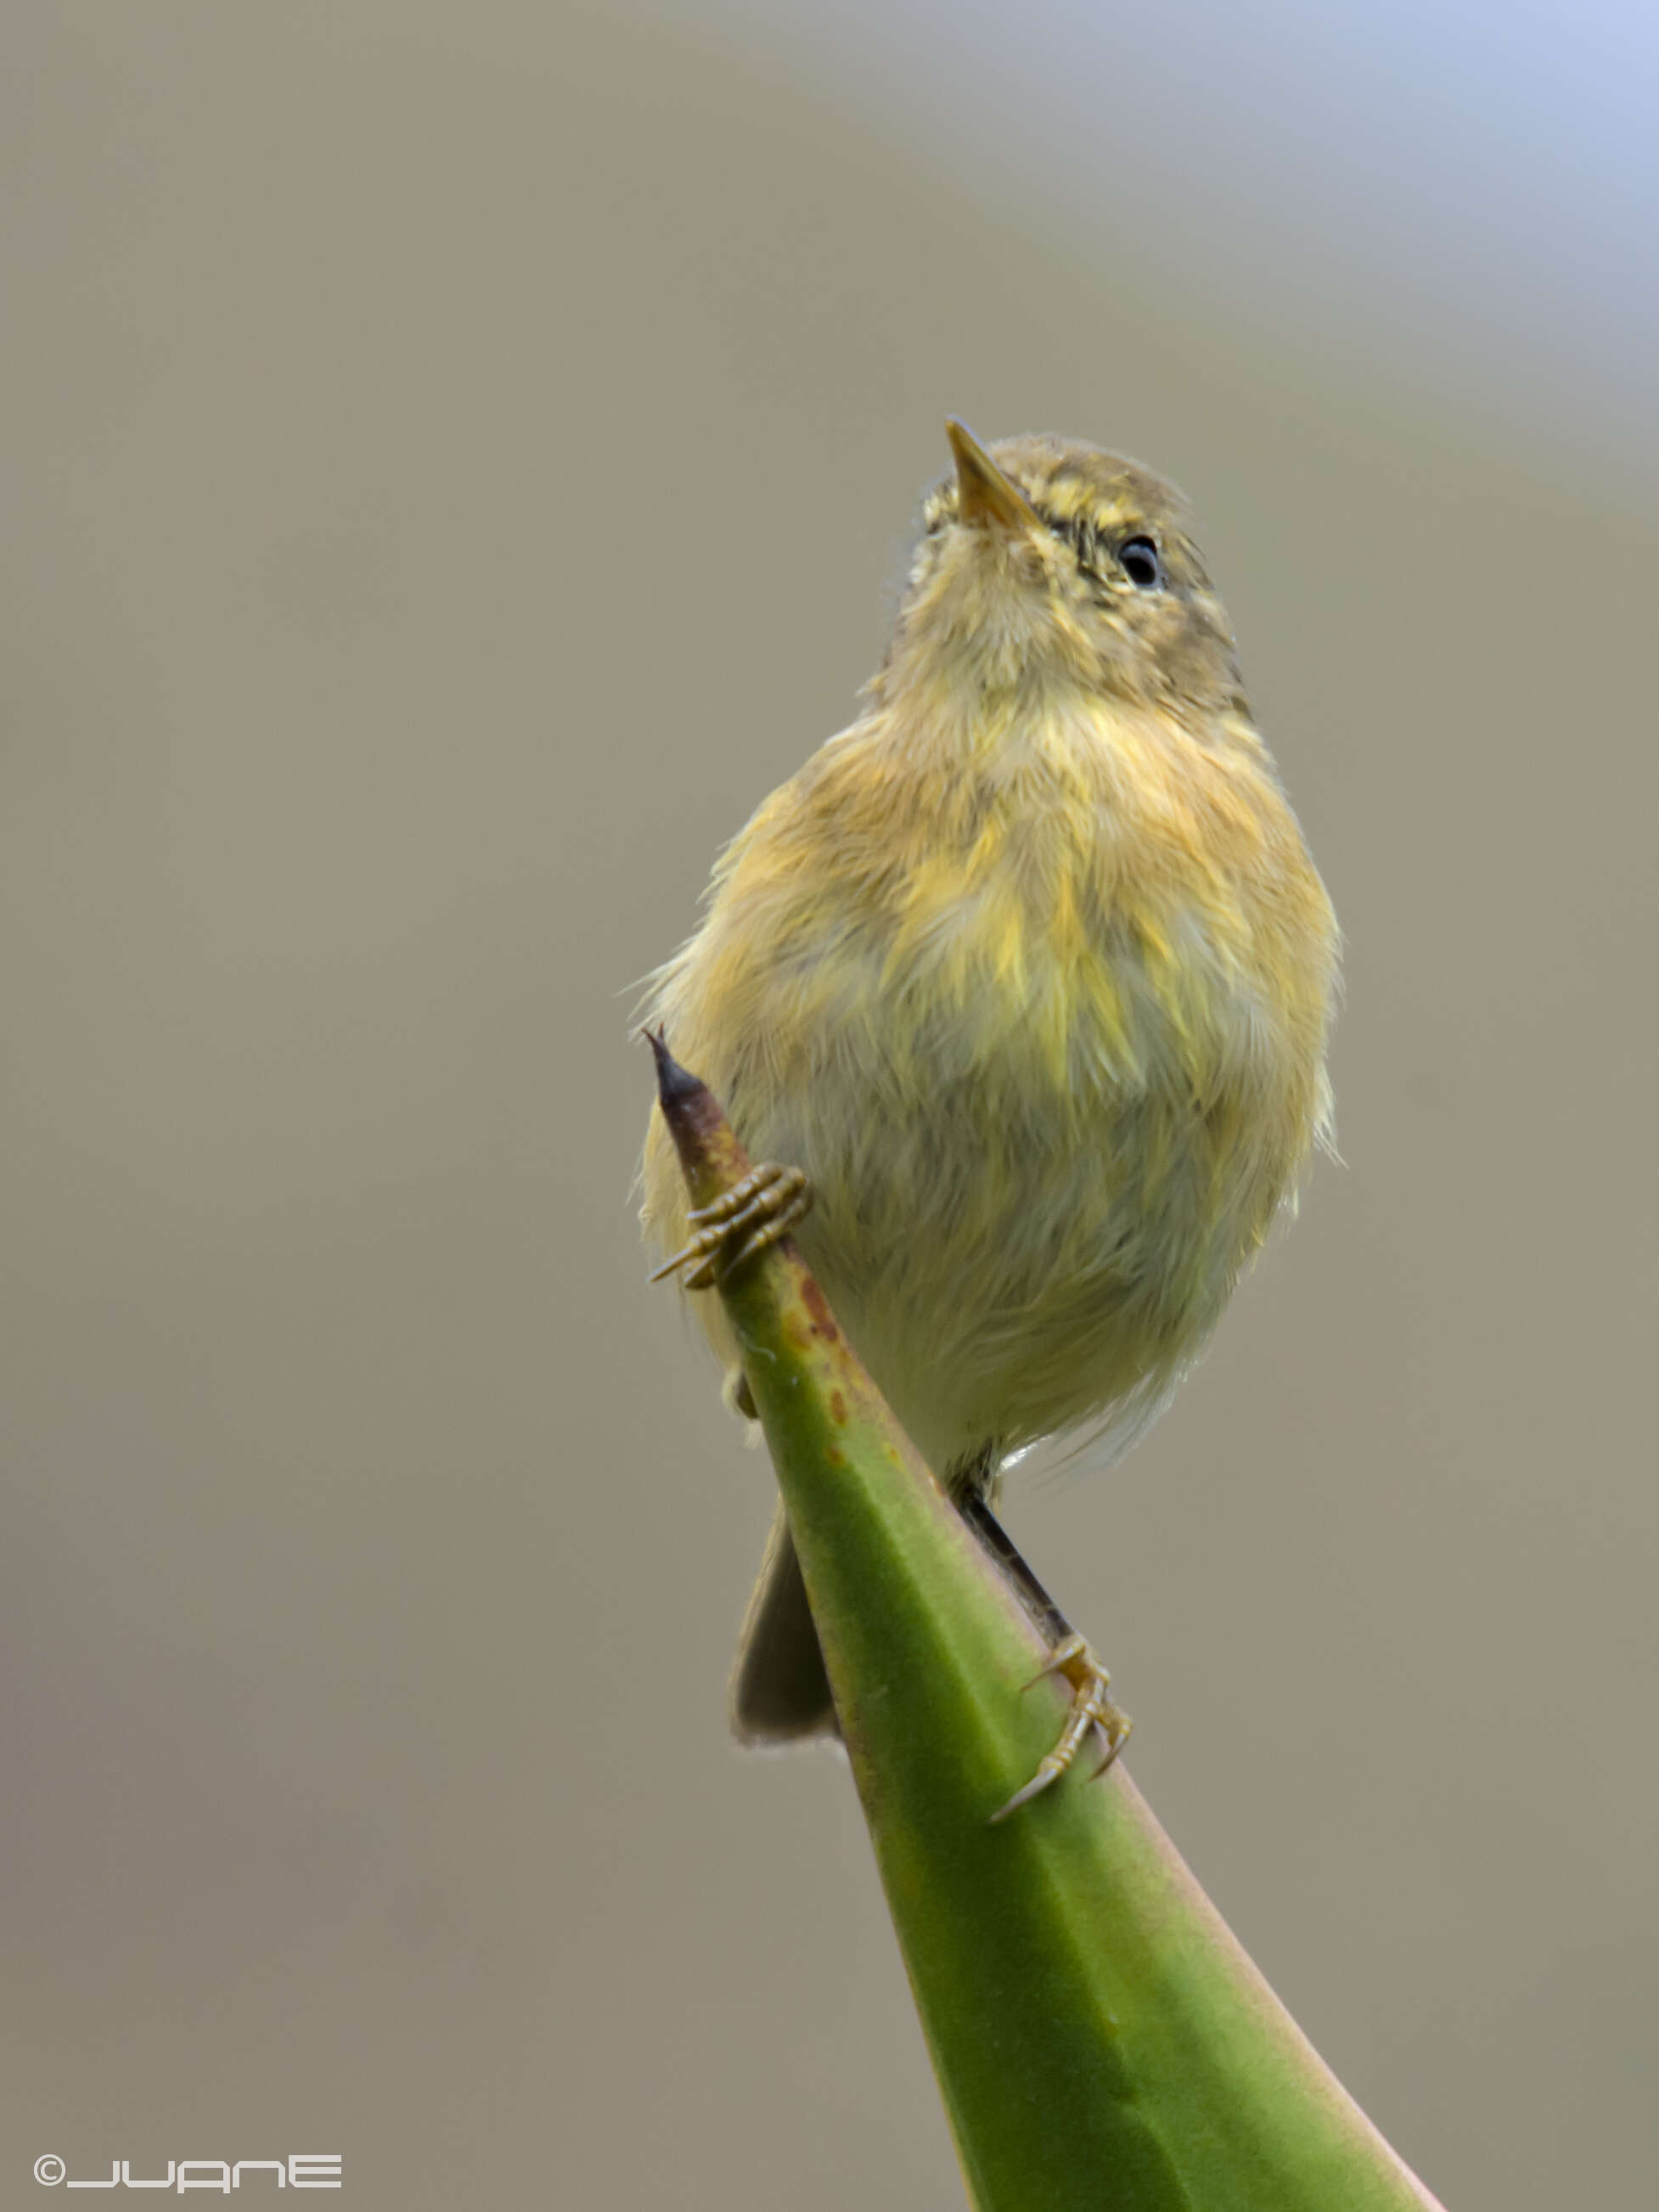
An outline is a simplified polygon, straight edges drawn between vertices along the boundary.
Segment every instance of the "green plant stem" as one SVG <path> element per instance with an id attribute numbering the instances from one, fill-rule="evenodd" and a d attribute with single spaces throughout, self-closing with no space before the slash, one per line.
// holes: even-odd
<path id="1" fill-rule="evenodd" d="M 1121 1765 L 1096 1783 L 1091 1758 L 1000 1826 L 988 1818 L 1053 1747 L 1067 1709 L 1065 1686 L 1036 1676 L 1047 1656 L 1034 1626 L 898 1426 L 853 1352 L 792 1241 L 719 1279 L 780 1482 L 890 1911 L 973 2203 L 982 2212 L 1426 2212 L 1438 2208 L 1320 2061 L 1200 1888 Z M 696 1205 L 706 1204 L 738 1182 L 750 1165 L 717 1103 L 657 1042 L 660 1097 Z"/>

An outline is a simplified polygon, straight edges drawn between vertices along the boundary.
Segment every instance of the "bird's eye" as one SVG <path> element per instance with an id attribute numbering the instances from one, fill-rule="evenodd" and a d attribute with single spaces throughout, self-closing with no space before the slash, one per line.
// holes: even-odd
<path id="1" fill-rule="evenodd" d="M 1164 581 L 1164 567 L 1155 542 L 1150 537 L 1138 536 L 1126 540 L 1118 550 L 1119 563 L 1136 588 L 1148 590 L 1159 588 Z"/>

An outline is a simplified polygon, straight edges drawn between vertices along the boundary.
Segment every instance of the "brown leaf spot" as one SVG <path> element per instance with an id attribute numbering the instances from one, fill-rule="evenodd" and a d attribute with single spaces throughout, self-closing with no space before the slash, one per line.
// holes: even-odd
<path id="1" fill-rule="evenodd" d="M 802 1299 L 812 1318 L 818 1332 L 827 1343 L 838 1341 L 840 1333 L 820 1288 L 815 1280 L 809 1279 L 802 1287 Z"/>

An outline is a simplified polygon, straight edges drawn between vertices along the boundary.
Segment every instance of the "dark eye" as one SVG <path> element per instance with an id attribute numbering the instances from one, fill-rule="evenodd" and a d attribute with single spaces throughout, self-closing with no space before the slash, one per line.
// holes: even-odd
<path id="1" fill-rule="evenodd" d="M 1163 564 L 1155 542 L 1146 536 L 1137 536 L 1126 540 L 1119 550 L 1119 562 L 1133 584 L 1140 589 L 1158 589 L 1163 585 L 1164 579 Z"/>

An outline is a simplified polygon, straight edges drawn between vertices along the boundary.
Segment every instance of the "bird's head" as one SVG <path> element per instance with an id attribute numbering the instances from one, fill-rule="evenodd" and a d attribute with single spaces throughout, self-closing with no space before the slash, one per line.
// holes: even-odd
<path id="1" fill-rule="evenodd" d="M 1138 464 L 1084 443 L 1048 435 L 1023 435 L 983 447 L 959 422 L 946 425 L 956 466 L 927 496 L 921 538 L 888 656 L 872 688 L 878 701 L 892 706 L 906 693 L 969 711 L 975 699 L 1042 698 L 1068 691 L 1154 705 L 1184 720 L 1245 709 L 1231 626 L 1191 536 L 1184 502 L 1172 487 Z"/>

